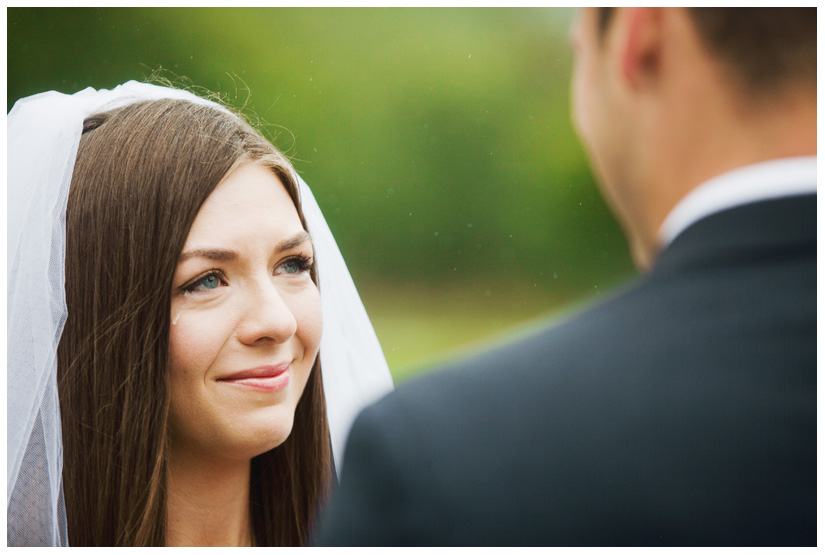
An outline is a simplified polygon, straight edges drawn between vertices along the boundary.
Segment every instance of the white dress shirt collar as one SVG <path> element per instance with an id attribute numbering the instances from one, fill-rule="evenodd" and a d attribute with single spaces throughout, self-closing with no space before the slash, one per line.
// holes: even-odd
<path id="1" fill-rule="evenodd" d="M 807 156 L 772 160 L 742 167 L 712 178 L 695 188 L 678 203 L 670 212 L 659 229 L 659 239 L 661 248 L 665 248 L 683 231 L 697 221 L 707 216 L 730 208 L 763 200 L 808 194 L 816 194 L 817 164 L 817 156 Z"/>

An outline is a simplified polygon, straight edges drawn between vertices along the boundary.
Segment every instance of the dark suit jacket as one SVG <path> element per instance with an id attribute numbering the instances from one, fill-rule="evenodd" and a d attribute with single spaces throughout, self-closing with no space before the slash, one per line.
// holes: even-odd
<path id="1" fill-rule="evenodd" d="M 652 270 L 620 294 L 587 311 L 511 345 L 479 355 L 446 371 L 409 383 L 362 412 L 349 437 L 340 486 L 320 527 L 320 545 L 816 545 L 816 199 L 815 195 L 749 204 L 710 216 L 689 227 L 660 255 Z"/>

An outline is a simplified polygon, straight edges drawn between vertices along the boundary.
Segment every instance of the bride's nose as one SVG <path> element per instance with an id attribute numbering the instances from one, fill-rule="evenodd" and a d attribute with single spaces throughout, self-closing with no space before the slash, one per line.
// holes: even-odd
<path id="1" fill-rule="evenodd" d="M 245 300 L 238 330 L 238 338 L 243 344 L 252 345 L 261 341 L 272 341 L 276 343 L 284 343 L 294 335 L 297 329 L 297 321 L 291 309 L 270 279 L 267 283 L 256 284 L 249 290 Z"/>

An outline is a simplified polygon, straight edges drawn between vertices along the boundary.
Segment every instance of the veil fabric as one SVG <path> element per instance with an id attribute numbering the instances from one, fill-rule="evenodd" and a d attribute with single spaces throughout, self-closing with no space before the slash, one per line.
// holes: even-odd
<path id="1" fill-rule="evenodd" d="M 86 89 L 70 96 L 52 91 L 20 99 L 8 114 L 7 245 L 7 541 L 9 546 L 68 545 L 62 487 L 62 443 L 56 375 L 58 345 L 67 314 L 64 290 L 65 214 L 68 193 L 84 120 L 91 115 L 140 101 L 167 98 L 183 99 L 225 110 L 222 106 L 182 90 L 130 81 L 111 90 Z M 324 326 L 320 351 L 331 440 L 337 471 L 341 468 L 346 437 L 358 410 L 392 389 L 392 380 L 376 336 L 336 242 L 307 184 L 298 176 L 302 206 L 316 252 Z"/>

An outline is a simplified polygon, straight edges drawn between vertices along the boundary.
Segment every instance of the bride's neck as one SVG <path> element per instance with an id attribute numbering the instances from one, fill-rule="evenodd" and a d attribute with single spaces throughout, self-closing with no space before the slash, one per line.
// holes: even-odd
<path id="1" fill-rule="evenodd" d="M 249 546 L 253 541 L 249 503 L 250 461 L 235 461 L 217 460 L 213 457 L 177 453 L 170 457 L 168 471 L 166 546 Z"/>

